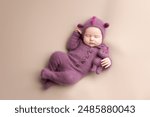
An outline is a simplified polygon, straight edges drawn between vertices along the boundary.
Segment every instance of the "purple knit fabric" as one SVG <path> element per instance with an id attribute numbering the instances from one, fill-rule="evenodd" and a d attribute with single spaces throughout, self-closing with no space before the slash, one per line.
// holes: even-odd
<path id="1" fill-rule="evenodd" d="M 97 51 L 97 56 L 94 58 L 93 63 L 91 70 L 92 72 L 96 72 L 96 74 L 100 74 L 100 72 L 104 69 L 101 65 L 100 62 L 101 64 L 101 60 L 107 57 L 109 57 L 109 53 L 108 49 L 109 49 L 105 44 L 101 44 L 101 45 L 98 52 Z"/>
<path id="2" fill-rule="evenodd" d="M 71 36 L 67 44 L 67 48 L 68 52 L 66 53 L 58 51 L 53 53 L 50 58 L 48 65 L 48 67 L 44 68 L 41 73 L 41 80 L 45 88 L 47 88 L 55 84 L 62 85 L 69 85 L 77 83 L 79 80 L 91 72 L 91 69 L 93 65 L 99 66 L 99 62 L 97 63 L 95 62 L 94 64 L 94 59 L 95 59 L 100 56 L 101 58 L 100 60 L 105 57 L 109 57 L 108 54 L 108 49 L 106 49 L 107 48 L 109 48 L 104 44 L 102 44 L 96 47 L 91 47 L 87 45 L 83 42 L 83 36 L 79 33 L 76 31 L 74 31 Z M 85 24 L 87 24 L 84 26 L 88 27 L 91 26 L 87 23 L 91 20 L 88 20 Z M 100 52 L 100 54 L 99 55 L 100 49 L 103 51 L 102 57 Z M 106 48 L 104 49 L 102 49 L 102 45 L 104 47 Z M 92 27 L 92 25 L 95 23 L 90 23 Z M 100 29 L 103 24 L 99 23 L 101 24 Z M 104 33 L 104 28 L 103 31 Z M 92 20 L 94 19 L 90 19 Z M 99 24 L 98 25 L 99 27 Z M 86 26 L 87 25 L 89 26 Z"/>
<path id="3" fill-rule="evenodd" d="M 105 29 L 110 26 L 109 25 L 108 23 L 105 23 L 100 19 L 94 16 L 88 20 L 83 24 L 85 25 L 79 24 L 78 23 L 79 28 L 81 28 L 84 35 L 86 29 L 89 27 L 96 27 L 100 29 L 102 33 L 102 36 L 104 39 L 105 35 Z"/>

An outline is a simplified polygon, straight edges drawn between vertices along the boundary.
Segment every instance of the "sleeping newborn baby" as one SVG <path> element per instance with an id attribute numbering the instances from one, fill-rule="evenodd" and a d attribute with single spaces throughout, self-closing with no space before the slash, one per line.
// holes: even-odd
<path id="1" fill-rule="evenodd" d="M 84 23 L 84 25 L 79 24 L 75 30 L 72 34 L 67 44 L 67 48 L 68 52 L 66 53 L 60 51 L 54 52 L 51 56 L 49 61 L 48 66 L 41 71 L 41 80 L 44 87 L 45 88 L 47 88 L 51 86 L 56 84 L 59 85 L 71 85 L 76 83 L 82 78 L 89 74 L 91 72 L 95 72 L 98 74 L 103 70 L 109 68 L 111 65 L 111 60 L 109 57 L 108 47 L 103 43 L 103 41 L 105 34 L 105 30 L 109 25 L 108 23 L 104 23 L 99 19 L 96 17 L 92 17 Z"/>

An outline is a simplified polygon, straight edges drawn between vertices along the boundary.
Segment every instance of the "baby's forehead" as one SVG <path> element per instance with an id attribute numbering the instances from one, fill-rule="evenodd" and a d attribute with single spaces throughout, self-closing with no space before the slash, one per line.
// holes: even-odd
<path id="1" fill-rule="evenodd" d="M 102 33 L 100 29 L 96 27 L 88 27 L 85 31 L 85 33 L 96 34 L 101 34 Z"/>

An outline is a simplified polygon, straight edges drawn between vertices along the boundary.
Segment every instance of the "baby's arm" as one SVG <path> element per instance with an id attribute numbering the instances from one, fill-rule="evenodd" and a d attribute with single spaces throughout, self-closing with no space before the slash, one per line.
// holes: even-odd
<path id="1" fill-rule="evenodd" d="M 69 50 L 73 50 L 77 48 L 81 40 L 81 33 L 79 29 L 77 27 L 76 29 L 72 34 L 67 44 L 67 49 Z"/>

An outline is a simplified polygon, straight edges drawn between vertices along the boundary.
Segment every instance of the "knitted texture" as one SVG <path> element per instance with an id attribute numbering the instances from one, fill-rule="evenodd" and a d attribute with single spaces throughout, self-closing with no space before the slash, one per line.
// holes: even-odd
<path id="1" fill-rule="evenodd" d="M 99 70 L 99 60 L 100 62 L 102 58 L 109 57 L 108 47 L 104 44 L 102 44 L 96 47 L 91 47 L 87 45 L 83 42 L 83 36 L 79 33 L 76 31 L 74 31 L 71 36 L 67 43 L 67 48 L 68 52 L 66 53 L 58 51 L 53 53 L 50 57 L 49 61 L 48 66 L 41 71 L 41 80 L 44 87 L 47 88 L 55 84 L 62 85 L 71 85 L 76 83 L 82 78 L 91 72 L 93 66 L 94 64 L 97 70 L 97 66 Z M 91 19 L 86 22 L 84 26 L 83 30 L 86 30 L 87 27 L 94 26 L 99 26 L 103 33 L 104 36 L 105 32 L 105 29 L 103 24 L 102 21 L 96 18 L 95 19 Z M 91 22 L 92 20 L 92 23 L 88 23 Z"/>
<path id="2" fill-rule="evenodd" d="M 103 21 L 98 18 L 94 16 L 88 20 L 82 25 L 83 24 L 78 24 L 78 28 L 79 26 L 80 30 L 81 28 L 84 35 L 86 29 L 89 27 L 96 27 L 100 29 L 102 33 L 103 39 L 105 35 L 105 29 L 109 27 L 109 24 L 108 23 L 104 23 Z"/>

